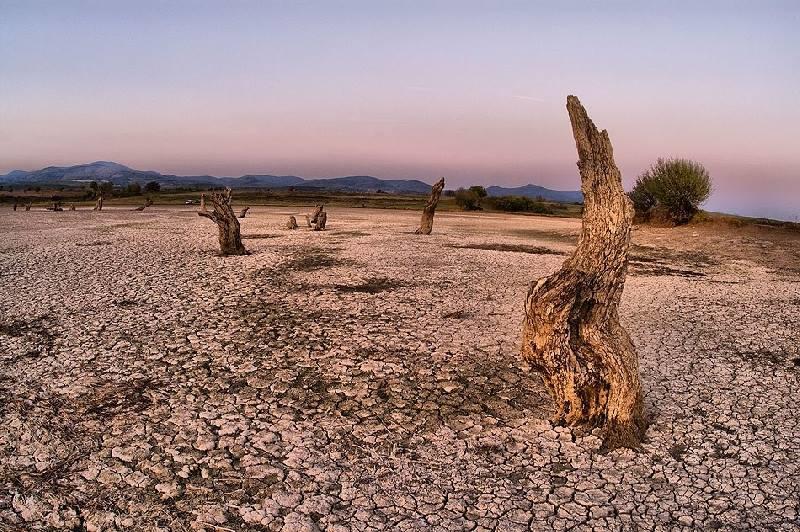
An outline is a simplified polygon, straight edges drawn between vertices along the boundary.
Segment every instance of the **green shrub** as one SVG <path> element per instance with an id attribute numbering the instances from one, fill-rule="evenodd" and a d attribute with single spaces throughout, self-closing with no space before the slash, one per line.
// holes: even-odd
<path id="1" fill-rule="evenodd" d="M 467 189 L 459 188 L 455 194 L 455 203 L 464 210 L 482 210 L 481 203 L 481 196 L 475 191 L 471 189 Z"/>
<path id="2" fill-rule="evenodd" d="M 489 201 L 492 207 L 497 210 L 511 212 L 528 212 L 544 214 L 554 214 L 554 210 L 542 201 L 521 196 L 500 196 L 491 198 Z"/>
<path id="3" fill-rule="evenodd" d="M 660 159 L 647 170 L 639 176 L 629 195 L 639 216 L 647 219 L 655 209 L 665 212 L 674 224 L 687 224 L 711 194 L 712 186 L 709 174 L 702 164 L 690 160 L 677 158 L 675 159 Z"/>

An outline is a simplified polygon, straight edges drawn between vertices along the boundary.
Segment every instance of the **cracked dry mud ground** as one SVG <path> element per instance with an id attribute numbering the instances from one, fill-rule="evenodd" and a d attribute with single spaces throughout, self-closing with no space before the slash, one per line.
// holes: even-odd
<path id="1" fill-rule="evenodd" d="M 271 530 L 550 530 L 799 529 L 800 408 L 798 404 L 800 275 L 797 240 L 691 228 L 638 230 L 621 315 L 638 348 L 651 425 L 641 452 L 622 450 L 600 455 L 598 437 L 550 425 L 548 397 L 517 355 L 527 282 L 556 269 L 572 245 L 580 221 L 517 216 L 438 214 L 431 237 L 412 235 L 419 213 L 331 208 L 328 232 L 281 231 L 288 209 L 254 208 L 242 225 L 250 257 L 217 257 L 215 227 L 189 209 L 154 209 L 144 212 L 0 212 L 0 529 Z"/>

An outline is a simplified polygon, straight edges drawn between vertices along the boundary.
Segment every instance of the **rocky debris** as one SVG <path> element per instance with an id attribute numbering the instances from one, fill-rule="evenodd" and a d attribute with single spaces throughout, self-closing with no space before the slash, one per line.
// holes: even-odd
<path id="1" fill-rule="evenodd" d="M 208 248 L 217 228 L 181 209 L 148 209 L 146 222 L 128 209 L 105 208 L 100 218 L 87 209 L 61 219 L 42 210 L 15 217 L 9 208 L 0 217 L 0 529 L 369 530 L 757 529 L 797 530 L 800 487 L 800 408 L 795 400 L 798 375 L 796 329 L 800 284 L 782 268 L 728 261 L 704 264 L 704 277 L 646 274 L 629 278 L 619 314 L 639 350 L 646 407 L 652 419 L 641 452 L 618 450 L 603 455 L 599 435 L 551 425 L 549 396 L 519 356 L 518 336 L 525 288 L 531 277 L 555 271 L 563 256 L 475 248 L 482 243 L 540 246 L 566 252 L 570 243 L 552 235 L 574 232 L 580 222 L 530 217 L 468 217 L 439 212 L 436 232 L 425 240 L 401 232 L 417 222 L 419 213 L 336 209 L 336 220 L 349 231 L 281 232 L 275 238 L 250 240 L 253 255 L 222 258 Z M 254 234 L 268 234 L 284 223 L 287 214 L 268 208 L 247 222 Z M 667 245 L 661 234 L 642 227 L 634 238 L 656 249 Z M 674 269 L 690 269 L 688 257 L 666 256 Z"/>

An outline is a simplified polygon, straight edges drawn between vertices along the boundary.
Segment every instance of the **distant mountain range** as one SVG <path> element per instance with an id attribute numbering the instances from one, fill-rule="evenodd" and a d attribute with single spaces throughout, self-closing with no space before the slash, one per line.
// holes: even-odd
<path id="1" fill-rule="evenodd" d="M 583 202 L 583 194 L 579 191 L 562 191 L 554 190 L 531 184 L 511 188 L 496 186 L 491 186 L 486 189 L 489 196 L 523 196 L 532 198 L 541 197 L 547 200 L 566 203 Z"/>
<path id="2" fill-rule="evenodd" d="M 306 179 L 296 176 L 246 175 L 239 177 L 217 177 L 208 175 L 180 176 L 150 171 L 136 170 L 114 162 L 98 161 L 93 163 L 66 167 L 49 167 L 34 171 L 15 170 L 0 176 L 0 185 L 78 185 L 91 181 L 109 181 L 120 187 L 135 182 L 142 184 L 154 180 L 165 187 L 198 186 L 225 186 L 233 188 L 285 188 L 289 187 L 350 192 L 375 192 L 423 194 L 429 193 L 431 185 L 418 180 L 389 180 L 368 176 L 351 176 L 322 179 Z M 581 192 L 551 190 L 537 185 L 527 185 L 518 188 L 488 187 L 487 191 L 490 196 L 509 195 L 518 195 L 530 197 L 542 197 L 552 201 L 569 202 L 582 201 Z"/>

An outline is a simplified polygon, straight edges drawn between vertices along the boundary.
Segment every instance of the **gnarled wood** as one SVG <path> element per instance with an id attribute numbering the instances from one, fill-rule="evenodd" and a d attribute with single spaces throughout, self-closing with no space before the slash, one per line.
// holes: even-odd
<path id="1" fill-rule="evenodd" d="M 599 132 L 576 97 L 568 96 L 567 106 L 577 147 L 584 202 L 582 228 L 575 252 L 558 271 L 532 285 L 527 296 L 522 355 L 540 375 L 556 406 L 554 420 L 571 426 L 604 427 L 604 447 L 609 449 L 621 446 L 638 447 L 646 427 L 637 355 L 629 335 L 619 323 L 618 308 L 625 282 L 631 228 L 634 211 L 630 201 L 623 191 L 620 172 L 614 162 L 612 147 L 606 130 Z"/>
<path id="2" fill-rule="evenodd" d="M 100 195 L 97 199 L 93 210 L 96 211 L 102 211 L 104 199 L 102 195 Z"/>
<path id="3" fill-rule="evenodd" d="M 317 215 L 314 224 L 313 231 L 318 231 L 325 230 L 327 218 L 327 213 L 322 209 Z"/>
<path id="4" fill-rule="evenodd" d="M 286 228 L 290 230 L 293 230 L 298 228 L 297 220 L 296 220 L 295 216 L 291 215 L 290 215 L 288 219 L 286 224 Z"/>
<path id="5" fill-rule="evenodd" d="M 144 204 L 133 209 L 134 211 L 138 211 L 140 212 L 145 210 L 145 209 L 153 204 L 153 201 L 149 198 L 147 198 Z"/>
<path id="6" fill-rule="evenodd" d="M 420 227 L 414 232 L 417 234 L 421 234 L 428 235 L 432 232 L 433 220 L 436 208 L 445 185 L 445 180 L 442 176 L 432 187 L 430 196 L 426 205 L 423 210 Z"/>
<path id="7" fill-rule="evenodd" d="M 317 205 L 314 210 L 311 214 L 306 214 L 305 216 L 308 228 L 312 228 L 315 223 L 317 223 L 317 219 L 319 215 L 323 210 L 324 206 L 322 205 Z"/>
<path id="8" fill-rule="evenodd" d="M 249 206 L 245 206 L 240 212 L 238 216 L 238 217 L 242 219 L 245 218 L 247 213 L 250 208 Z"/>
<path id="9" fill-rule="evenodd" d="M 201 195 L 201 208 L 198 212 L 199 216 L 205 217 L 211 220 L 217 225 L 219 232 L 220 253 L 223 255 L 243 255 L 247 254 L 241 239 L 240 226 L 231 206 L 231 189 L 227 189 L 223 192 L 213 192 L 208 199 L 212 206 L 213 210 L 209 212 L 206 208 L 205 195 Z"/>

